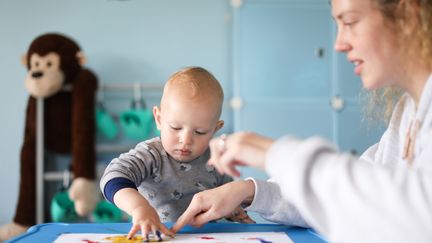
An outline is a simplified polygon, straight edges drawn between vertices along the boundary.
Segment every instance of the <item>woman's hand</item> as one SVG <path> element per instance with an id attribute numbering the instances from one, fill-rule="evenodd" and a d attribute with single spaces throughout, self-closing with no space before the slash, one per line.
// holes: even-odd
<path id="1" fill-rule="evenodd" d="M 244 181 L 234 181 L 223 185 L 213 189 L 203 191 L 195 194 L 189 206 L 186 210 L 173 226 L 171 230 L 176 233 L 187 224 L 197 227 L 202 225 L 212 220 L 215 220 L 224 217 L 232 216 L 241 203 L 250 203 L 253 199 L 255 191 L 255 186 L 252 180 L 248 180 Z"/>
<path id="2" fill-rule="evenodd" d="M 265 158 L 267 151 L 273 142 L 273 140 L 250 132 L 238 132 L 229 136 L 223 135 L 217 138 L 212 139 L 210 143 L 211 157 L 208 163 L 213 166 L 222 174 L 227 174 L 236 177 L 240 176 L 239 171 L 235 168 L 237 165 L 244 166 L 250 166 L 262 169 L 265 167 Z"/>

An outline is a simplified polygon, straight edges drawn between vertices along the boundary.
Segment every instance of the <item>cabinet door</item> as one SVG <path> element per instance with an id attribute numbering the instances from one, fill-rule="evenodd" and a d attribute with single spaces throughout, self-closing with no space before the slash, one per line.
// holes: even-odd
<path id="1" fill-rule="evenodd" d="M 335 117 L 329 104 L 329 98 L 332 93 L 332 23 L 330 12 L 330 7 L 327 1 L 244 1 L 242 5 L 234 9 L 234 94 L 237 105 L 234 114 L 234 130 L 249 130 L 275 138 L 279 137 L 285 134 L 291 134 L 302 138 L 317 134 L 333 141 L 333 125 Z M 247 168 L 242 168 L 245 175 L 261 178 L 267 178 L 264 173 Z"/>

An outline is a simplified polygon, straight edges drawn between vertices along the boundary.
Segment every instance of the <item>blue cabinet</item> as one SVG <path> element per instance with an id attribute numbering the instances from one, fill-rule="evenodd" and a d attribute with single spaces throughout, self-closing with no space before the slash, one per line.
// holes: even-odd
<path id="1" fill-rule="evenodd" d="M 243 1 L 234 1 L 233 8 L 234 21 L 233 28 L 233 96 L 231 104 L 234 110 L 234 130 L 249 130 L 275 138 L 288 134 L 303 138 L 315 135 L 319 135 L 339 145 L 342 150 L 361 153 L 369 146 L 378 141 L 383 130 L 370 127 L 363 121 L 358 96 L 361 89 L 361 80 L 353 74 L 353 66 L 347 62 L 344 54 L 338 54 L 332 49 L 336 31 L 332 18 L 329 0 L 245 0 Z M 249 168 L 242 168 L 243 175 L 261 178 L 268 178 L 265 174 Z"/>

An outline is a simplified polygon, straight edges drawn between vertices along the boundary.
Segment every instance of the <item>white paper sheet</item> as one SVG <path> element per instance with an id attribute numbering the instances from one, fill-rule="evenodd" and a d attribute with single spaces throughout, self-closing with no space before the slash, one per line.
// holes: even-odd
<path id="1" fill-rule="evenodd" d="M 184 242 L 193 243 L 265 243 L 294 243 L 284 232 L 243 232 L 237 233 L 211 233 L 189 234 L 177 234 L 174 239 L 165 237 L 162 242 L 169 243 L 167 242 L 178 243 Z M 126 239 L 126 235 L 122 234 L 107 234 L 91 233 L 93 234 L 85 233 L 69 233 L 65 234 L 61 234 L 53 243 L 121 243 L 123 242 L 128 243 L 132 243 L 143 242 L 140 235 L 136 235 L 135 239 L 129 240 Z M 149 242 L 157 242 L 157 240 L 151 237 Z"/>

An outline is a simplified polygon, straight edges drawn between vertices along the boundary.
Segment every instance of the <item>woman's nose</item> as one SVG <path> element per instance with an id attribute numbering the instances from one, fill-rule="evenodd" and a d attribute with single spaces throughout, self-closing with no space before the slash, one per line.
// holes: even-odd
<path id="1" fill-rule="evenodd" d="M 336 41 L 334 45 L 334 49 L 339 52 L 346 52 L 350 49 L 350 45 L 346 43 L 342 42 L 338 42 Z"/>
<path id="2" fill-rule="evenodd" d="M 350 50 L 351 49 L 351 45 L 347 42 L 346 38 L 343 33 L 342 34 L 339 30 L 334 44 L 334 49 L 339 52 L 346 52 Z"/>

